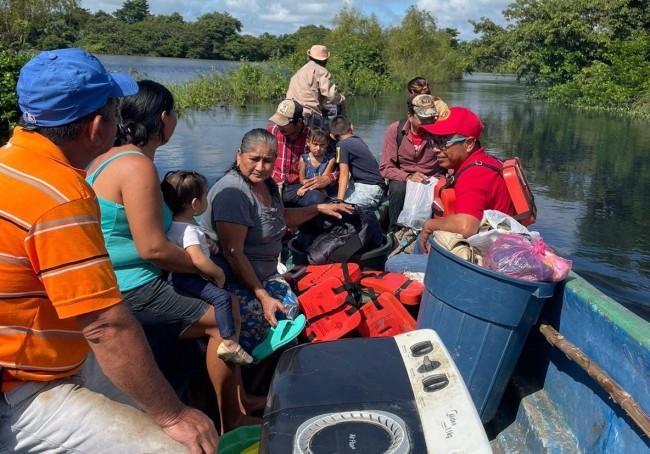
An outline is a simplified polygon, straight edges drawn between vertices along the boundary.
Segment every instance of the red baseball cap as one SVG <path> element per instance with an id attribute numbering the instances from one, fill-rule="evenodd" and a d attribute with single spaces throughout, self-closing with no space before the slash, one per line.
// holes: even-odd
<path id="1" fill-rule="evenodd" d="M 468 137 L 479 139 L 484 127 L 481 121 L 477 115 L 465 107 L 451 107 L 437 118 L 436 122 L 432 124 L 423 124 L 418 129 L 418 134 L 422 134 L 426 133 L 444 136 L 444 135 L 459 134 Z"/>

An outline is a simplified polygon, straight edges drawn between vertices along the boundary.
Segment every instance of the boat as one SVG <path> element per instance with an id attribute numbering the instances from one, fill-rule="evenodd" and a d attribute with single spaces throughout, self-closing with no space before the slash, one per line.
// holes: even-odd
<path id="1" fill-rule="evenodd" d="M 566 280 L 557 284 L 551 296 L 545 299 L 538 319 L 531 329 L 496 412 L 484 425 L 493 453 L 637 453 L 650 452 L 650 382 L 650 324 L 598 290 L 575 272 L 571 272 Z M 359 379 L 364 375 L 360 369 Z"/>
<path id="2" fill-rule="evenodd" d="M 637 453 L 650 452 L 650 441 L 648 436 L 650 407 L 650 324 L 595 288 L 576 273 L 571 272 L 565 282 L 559 284 L 553 296 L 546 301 L 538 323 L 531 330 L 496 417 L 486 428 L 492 437 L 492 446 L 495 453 Z M 606 388 L 562 351 L 551 344 L 543 332 L 556 331 L 555 341 L 568 341 L 584 355 L 591 373 L 597 377 L 606 377 L 594 372 L 598 367 L 610 378 L 603 380 Z M 639 411 L 630 416 L 619 404 L 626 402 Z M 616 382 L 625 391 L 615 398 L 610 394 Z"/>

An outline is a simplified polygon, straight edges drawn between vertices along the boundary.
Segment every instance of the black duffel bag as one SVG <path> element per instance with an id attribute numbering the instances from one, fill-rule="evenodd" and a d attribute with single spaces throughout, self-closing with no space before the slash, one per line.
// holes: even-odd
<path id="1" fill-rule="evenodd" d="M 307 253 L 309 264 L 343 263 L 354 255 L 380 247 L 383 240 L 383 235 L 380 224 L 372 211 L 365 211 L 359 207 L 355 207 L 354 212 L 350 214 L 342 213 L 342 219 L 331 217 L 323 218 L 319 224 L 317 232 L 313 227 L 305 231 L 302 227 L 296 241 L 296 246 Z"/>

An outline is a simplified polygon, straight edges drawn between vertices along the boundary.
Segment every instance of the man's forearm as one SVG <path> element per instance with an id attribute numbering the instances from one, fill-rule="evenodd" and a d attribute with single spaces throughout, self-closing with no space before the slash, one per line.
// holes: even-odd
<path id="1" fill-rule="evenodd" d="M 472 216 L 464 214 L 455 214 L 446 217 L 427 220 L 422 228 L 432 232 L 438 230 L 447 231 L 461 234 L 466 238 L 476 233 L 480 224 L 480 221 Z"/>
<path id="2" fill-rule="evenodd" d="M 349 173 L 347 172 L 343 172 L 343 170 L 340 174 L 339 179 L 337 197 L 342 200 L 344 200 L 346 194 L 349 181 Z"/>
<path id="3" fill-rule="evenodd" d="M 77 317 L 83 333 L 90 345 L 105 375 L 117 386 L 134 400 L 159 424 L 163 426 L 175 419 L 184 407 L 163 375 L 156 364 L 141 326 L 124 305 L 120 303 L 106 309 Z"/>

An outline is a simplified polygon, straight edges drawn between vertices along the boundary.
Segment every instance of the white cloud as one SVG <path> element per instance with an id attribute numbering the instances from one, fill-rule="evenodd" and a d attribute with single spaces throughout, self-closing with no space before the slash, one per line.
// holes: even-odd
<path id="1" fill-rule="evenodd" d="M 399 1 L 389 0 L 249 0 L 187 0 L 180 2 L 176 0 L 149 0 L 149 7 L 152 14 L 168 15 L 177 11 L 188 21 L 194 21 L 197 17 L 210 12 L 228 13 L 242 22 L 243 26 L 242 33 L 257 35 L 267 32 L 273 35 L 289 34 L 295 32 L 300 26 L 312 24 L 330 26 L 333 17 L 346 4 L 357 8 L 366 14 L 374 13 L 380 22 L 385 27 L 398 25 L 409 5 Z M 439 28 L 455 28 L 460 32 L 459 39 L 466 40 L 474 38 L 473 29 L 468 20 L 478 20 L 482 17 L 486 17 L 501 25 L 505 25 L 501 12 L 513 0 L 416 0 L 418 8 L 428 11 L 436 18 Z M 93 12 L 100 10 L 111 13 L 122 7 L 124 2 L 120 0 L 81 0 L 81 6 Z"/>
<path id="2" fill-rule="evenodd" d="M 467 21 L 471 20 L 478 21 L 483 17 L 489 18 L 498 24 L 503 26 L 506 24 L 501 12 L 512 2 L 509 0 L 418 0 L 417 6 L 421 9 L 429 11 L 435 17 L 440 28 L 455 28 L 461 32 L 460 38 L 465 40 L 470 39 L 475 36 L 473 33 L 473 26 Z"/>

